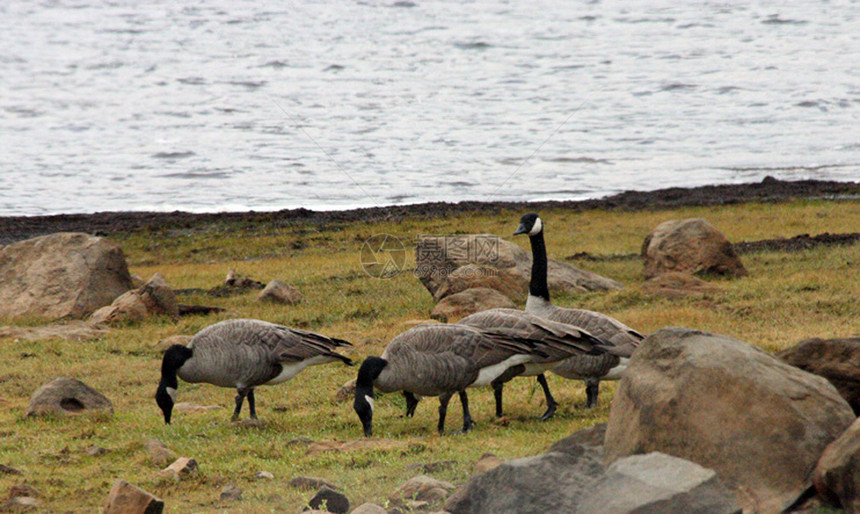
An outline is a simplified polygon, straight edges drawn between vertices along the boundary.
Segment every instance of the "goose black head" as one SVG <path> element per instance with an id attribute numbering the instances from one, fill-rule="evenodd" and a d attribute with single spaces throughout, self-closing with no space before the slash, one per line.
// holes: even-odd
<path id="1" fill-rule="evenodd" d="M 178 387 L 177 372 L 187 360 L 191 358 L 193 354 L 192 349 L 181 345 L 172 345 L 165 353 L 162 361 L 161 378 L 155 396 L 156 402 L 163 414 L 164 418 L 166 424 L 170 424 L 173 407 L 175 403 L 175 397 Z"/>
<path id="2" fill-rule="evenodd" d="M 361 422 L 365 437 L 372 437 L 372 422 L 374 402 L 373 383 L 388 363 L 386 360 L 378 357 L 368 357 L 362 364 L 359 370 L 356 382 L 355 394 L 353 407 Z"/>
<path id="3" fill-rule="evenodd" d="M 542 222 L 538 214 L 534 213 L 523 214 L 520 220 L 520 223 L 513 235 L 526 234 L 533 236 L 539 234 L 542 230 Z"/>
<path id="4" fill-rule="evenodd" d="M 160 383 L 156 392 L 155 399 L 164 416 L 165 423 L 170 424 L 172 412 L 174 405 L 174 398 L 176 393 L 176 389 L 167 387 L 163 382 Z"/>

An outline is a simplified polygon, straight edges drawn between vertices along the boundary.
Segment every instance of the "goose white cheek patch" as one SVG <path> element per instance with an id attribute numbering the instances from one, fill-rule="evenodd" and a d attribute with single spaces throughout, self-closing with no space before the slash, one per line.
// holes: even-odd
<path id="1" fill-rule="evenodd" d="M 372 412 L 374 409 L 374 399 L 368 395 L 367 396 L 366 394 L 365 399 L 370 406 Z"/>
<path id="2" fill-rule="evenodd" d="M 174 402 L 175 402 L 177 391 L 177 389 L 168 387 L 166 389 L 168 394 Z"/>
<path id="3" fill-rule="evenodd" d="M 533 228 L 529 231 L 529 235 L 535 235 L 541 232 L 542 228 L 542 222 L 540 218 L 537 218 L 534 223 Z"/>

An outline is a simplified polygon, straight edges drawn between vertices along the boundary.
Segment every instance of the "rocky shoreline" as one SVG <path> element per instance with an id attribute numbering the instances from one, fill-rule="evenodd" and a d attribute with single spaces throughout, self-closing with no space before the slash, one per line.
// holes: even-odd
<path id="1" fill-rule="evenodd" d="M 303 208 L 266 212 L 191 213 L 178 211 L 170 212 L 102 212 L 91 214 L 69 214 L 46 216 L 24 216 L 0 217 L 0 245 L 55 232 L 76 231 L 103 235 L 152 228 L 177 228 L 193 230 L 214 223 L 257 223 L 275 226 L 308 225 L 322 226 L 333 223 L 370 222 L 387 221 L 418 217 L 426 218 L 445 216 L 466 212 L 491 213 L 503 210 L 536 211 L 558 208 L 580 211 L 596 209 L 633 211 L 647 209 L 658 209 L 692 206 L 721 205 L 748 202 L 768 202 L 785 201 L 797 198 L 860 199 L 860 182 L 844 182 L 811 180 L 783 181 L 768 177 L 761 182 L 681 188 L 670 188 L 651 191 L 629 191 L 603 198 L 578 201 L 504 202 L 485 202 L 467 201 L 455 203 L 440 202 L 334 211 L 315 211 Z"/>

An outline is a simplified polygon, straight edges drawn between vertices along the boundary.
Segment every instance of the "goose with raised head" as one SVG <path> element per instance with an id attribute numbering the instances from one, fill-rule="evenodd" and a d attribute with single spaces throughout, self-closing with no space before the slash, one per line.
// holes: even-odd
<path id="1" fill-rule="evenodd" d="M 538 418 L 544 420 L 549 419 L 558 407 L 551 394 L 545 377 L 543 373 L 553 368 L 562 361 L 575 356 L 593 356 L 616 352 L 613 344 L 594 336 L 581 328 L 539 317 L 520 310 L 500 308 L 475 313 L 462 319 L 457 323 L 488 330 L 504 328 L 520 330 L 523 336 L 539 342 L 541 347 L 547 355 L 543 357 L 536 357 L 530 361 L 510 368 L 491 383 L 494 393 L 497 418 L 503 416 L 503 388 L 505 383 L 518 376 L 536 376 L 547 399 L 547 410 Z"/>
<path id="2" fill-rule="evenodd" d="M 198 332 L 186 346 L 178 345 L 171 346 L 165 353 L 162 361 L 161 378 L 156 392 L 155 399 L 163 414 L 166 425 L 170 424 L 172 412 L 178 387 L 178 378 L 191 383 L 203 382 L 222 387 L 235 388 L 237 392 L 232 420 L 238 419 L 244 400 L 248 400 L 250 418 L 257 420 L 254 391 L 257 386 L 278 384 L 291 379 L 307 367 L 337 361 L 352 365 L 352 361 L 347 357 L 336 352 L 336 348 L 350 346 L 349 342 L 311 332 L 253 319 L 232 319 L 211 325 Z"/>
<path id="3" fill-rule="evenodd" d="M 490 384 L 509 368 L 529 361 L 535 357 L 546 355 L 534 342 L 519 335 L 518 331 L 502 329 L 490 331 L 462 325 L 433 324 L 417 326 L 395 337 L 388 345 L 380 357 L 369 357 L 361 364 L 356 382 L 353 406 L 361 422 L 365 436 L 371 437 L 374 401 L 374 389 L 384 393 L 402 391 L 407 400 L 407 416 L 412 416 L 420 396 L 438 396 L 440 403 L 437 430 L 443 433 L 448 403 L 455 393 L 459 395 L 463 409 L 463 432 L 468 431 L 472 425 L 465 388 Z"/>
<path id="4" fill-rule="evenodd" d="M 617 380 L 627 365 L 627 359 L 644 338 L 642 334 L 613 318 L 604 314 L 590 310 L 563 308 L 551 304 L 548 286 L 548 264 L 544 234 L 544 225 L 538 214 L 530 213 L 522 216 L 514 235 L 525 234 L 529 236 L 533 260 L 526 308 L 526 312 L 540 317 L 581 328 L 593 335 L 614 344 L 613 351 L 599 356 L 582 355 L 570 357 L 552 368 L 551 372 L 569 379 L 583 380 L 586 385 L 586 406 L 590 408 L 596 405 L 599 392 L 599 381 L 604 380 Z M 544 388 L 548 404 L 555 404 L 547 388 Z"/>

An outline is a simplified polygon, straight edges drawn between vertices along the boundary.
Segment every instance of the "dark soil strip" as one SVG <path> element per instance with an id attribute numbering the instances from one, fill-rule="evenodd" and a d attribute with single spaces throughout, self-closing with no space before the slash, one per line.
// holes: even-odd
<path id="1" fill-rule="evenodd" d="M 250 228 L 262 226 L 285 227 L 308 224 L 322 226 L 333 223 L 395 221 L 406 218 L 428 218 L 454 215 L 464 213 L 495 213 L 507 210 L 525 212 L 561 208 L 577 211 L 596 209 L 619 210 L 667 209 L 683 206 L 720 205 L 748 202 L 764 202 L 785 201 L 797 198 L 833 198 L 860 199 L 860 182 L 810 181 L 782 181 L 767 177 L 762 182 L 683 188 L 672 188 L 653 191 L 630 191 L 594 200 L 574 201 L 514 202 L 471 202 L 449 203 L 443 202 L 337 211 L 312 211 L 304 208 L 271 212 L 254 212 L 195 214 L 176 211 L 169 213 L 137 212 L 104 212 L 100 213 L 26 217 L 0 217 L 0 245 L 41 235 L 64 231 L 75 231 L 101 235 L 145 229 L 152 230 L 174 229 L 203 230 L 215 224 L 245 224 Z"/>

